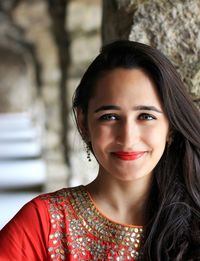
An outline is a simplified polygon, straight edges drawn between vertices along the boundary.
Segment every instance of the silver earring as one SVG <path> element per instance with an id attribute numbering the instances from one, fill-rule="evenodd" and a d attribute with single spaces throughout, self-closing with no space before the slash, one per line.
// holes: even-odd
<path id="1" fill-rule="evenodd" d="M 91 162 L 90 149 L 90 145 L 88 144 L 87 143 L 86 148 L 87 158 L 89 162 Z"/>

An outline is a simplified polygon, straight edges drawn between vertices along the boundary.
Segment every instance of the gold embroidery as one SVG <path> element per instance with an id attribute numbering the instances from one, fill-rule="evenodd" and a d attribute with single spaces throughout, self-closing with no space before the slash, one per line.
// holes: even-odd
<path id="1" fill-rule="evenodd" d="M 110 221 L 100 213 L 91 200 L 87 192 L 83 186 L 67 189 L 63 189 L 55 193 L 42 196 L 42 199 L 47 201 L 49 206 L 51 229 L 49 237 L 49 252 L 51 260 L 55 261 L 60 260 L 87 260 L 117 260 L 121 261 L 126 260 L 137 260 L 139 257 L 139 252 L 143 239 L 143 231 L 142 227 L 138 227 L 123 225 Z"/>

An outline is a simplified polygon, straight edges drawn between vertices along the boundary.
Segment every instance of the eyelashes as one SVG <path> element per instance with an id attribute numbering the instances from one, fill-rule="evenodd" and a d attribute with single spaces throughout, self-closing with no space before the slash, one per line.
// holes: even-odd
<path id="1" fill-rule="evenodd" d="M 154 115 L 146 113 L 143 113 L 139 115 L 139 119 L 144 120 L 150 121 L 151 120 L 156 120 L 157 119 Z"/>
<path id="2" fill-rule="evenodd" d="M 115 114 L 106 114 L 102 115 L 99 119 L 101 121 L 114 121 L 119 120 L 119 116 Z"/>
<path id="3" fill-rule="evenodd" d="M 103 121 L 107 122 L 106 121 L 110 122 L 115 121 L 119 121 L 121 117 L 119 115 L 111 113 L 107 113 L 109 114 L 105 114 L 99 117 L 99 121 Z M 138 120 L 145 121 L 149 121 L 156 120 L 157 118 L 157 117 L 151 114 L 147 113 L 142 113 L 138 115 L 137 118 Z"/>

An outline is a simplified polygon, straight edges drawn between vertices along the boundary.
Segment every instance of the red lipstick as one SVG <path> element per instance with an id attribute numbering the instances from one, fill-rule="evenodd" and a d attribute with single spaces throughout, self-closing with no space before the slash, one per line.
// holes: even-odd
<path id="1" fill-rule="evenodd" d="M 143 156 L 145 152 L 144 151 L 142 152 L 124 152 L 118 151 L 120 152 L 113 152 L 112 154 L 116 157 L 122 160 L 135 160 Z"/>

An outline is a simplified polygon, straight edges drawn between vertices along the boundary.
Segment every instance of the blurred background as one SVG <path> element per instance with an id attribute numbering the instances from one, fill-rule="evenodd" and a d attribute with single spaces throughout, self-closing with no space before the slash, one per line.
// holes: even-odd
<path id="1" fill-rule="evenodd" d="M 102 45 L 118 39 L 129 39 L 149 44 L 159 49 L 168 56 L 180 73 L 196 106 L 200 109 L 200 0 L 194 0 L 100 0 L 0 0 L 0 229 L 21 207 L 26 202 L 40 193 L 54 191 L 67 186 L 74 186 L 87 183 L 96 177 L 98 169 L 94 158 L 88 163 L 84 146 L 76 129 L 71 107 L 73 93 L 87 67 L 97 54 Z"/>

